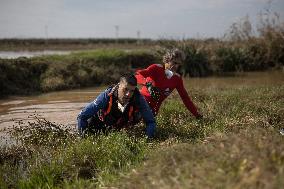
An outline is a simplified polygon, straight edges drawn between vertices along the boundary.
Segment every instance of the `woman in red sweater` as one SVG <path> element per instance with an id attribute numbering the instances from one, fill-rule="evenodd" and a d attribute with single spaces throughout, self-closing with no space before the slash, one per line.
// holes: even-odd
<path id="1" fill-rule="evenodd" d="M 175 73 L 185 58 L 183 52 L 177 49 L 169 51 L 163 56 L 163 61 L 164 65 L 158 64 L 152 64 L 147 69 L 137 70 L 136 75 L 137 80 L 140 85 L 143 85 L 139 92 L 143 95 L 150 106 L 154 115 L 158 115 L 157 114 L 162 103 L 171 93 L 176 88 L 178 92 L 188 110 L 198 119 L 202 118 L 202 115 L 198 112 L 196 107 L 193 103 L 184 87 L 182 78 L 179 74 Z"/>

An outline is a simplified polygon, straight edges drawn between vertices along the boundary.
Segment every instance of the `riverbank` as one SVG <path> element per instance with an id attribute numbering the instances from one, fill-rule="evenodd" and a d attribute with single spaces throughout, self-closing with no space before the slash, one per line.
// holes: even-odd
<path id="1" fill-rule="evenodd" d="M 144 68 L 153 63 L 161 63 L 162 56 L 165 52 L 165 48 L 160 47 L 153 50 L 133 50 L 129 51 L 114 49 L 104 49 L 89 51 L 74 52 L 67 55 L 53 55 L 28 58 L 21 57 L 16 59 L 0 59 L 0 98 L 6 97 L 10 95 L 22 95 L 40 93 L 61 90 L 90 87 L 93 86 L 108 85 L 114 82 L 117 82 L 120 76 L 130 72 L 134 73 L 137 68 Z M 200 45 L 179 43 L 174 46 L 178 47 L 185 52 L 186 58 L 181 68 L 180 72 L 183 76 L 198 77 L 206 77 L 214 75 L 218 75 L 222 76 L 251 71 L 261 71 L 274 69 L 279 70 L 283 69 L 283 62 L 280 57 L 284 54 L 277 51 L 272 57 L 275 62 L 268 61 L 266 53 L 256 56 L 248 47 L 236 47 L 226 46 L 210 48 L 199 49 L 203 42 Z M 276 61 L 274 55 L 278 57 Z"/>
<path id="2" fill-rule="evenodd" d="M 0 82 L 1 98 L 13 94 L 20 95 L 61 90 L 97 86 L 104 84 L 106 85 L 117 81 L 121 75 L 127 72 L 133 72 L 135 68 L 146 66 L 154 62 L 156 57 L 153 54 L 146 51 L 135 51 L 127 52 L 120 50 L 99 50 L 95 51 L 78 52 L 67 55 L 53 55 L 29 58 L 7 59 L 0 59 Z"/>
<path id="3" fill-rule="evenodd" d="M 241 188 L 283 188 L 284 164 L 283 144 L 284 138 L 279 132 L 280 128 L 284 127 L 283 100 L 284 91 L 283 78 L 274 74 L 263 73 L 258 75 L 254 73 L 250 75 L 245 75 L 241 77 L 209 78 L 196 78 L 185 80 L 185 86 L 193 100 L 204 116 L 203 120 L 198 121 L 186 110 L 177 93 L 172 94 L 170 98 L 163 105 L 157 118 L 158 127 L 156 137 L 148 142 L 144 137 L 144 125 L 138 125 L 134 130 L 127 132 L 112 133 L 108 135 L 100 135 L 81 139 L 56 124 L 42 121 L 25 124 L 13 133 L 16 139 L 23 145 L 0 149 L 0 187 L 5 188 L 92 188 L 98 187 L 137 188 L 189 188 L 229 188 L 237 186 Z"/>
<path id="4" fill-rule="evenodd" d="M 107 86 L 81 89 L 61 91 L 52 92 L 29 96 L 11 96 L 5 99 L 0 99 L 0 129 L 11 128 L 21 122 L 26 124 L 30 121 L 34 121 L 35 117 L 42 118 L 54 123 L 68 126 L 74 129 L 76 126 L 76 118 L 81 109 L 88 103 L 95 99 L 100 92 L 104 91 Z M 283 72 L 279 71 L 275 72 L 260 72 L 240 73 L 234 76 L 198 78 L 184 78 L 184 82 L 190 95 L 191 95 L 193 99 L 198 99 L 200 96 L 197 91 L 203 91 L 204 89 L 221 90 L 225 90 L 231 88 L 237 88 L 241 89 L 246 88 L 251 88 L 255 86 L 261 87 L 272 86 L 282 86 L 284 82 Z M 196 93 L 191 92 L 196 90 Z"/>

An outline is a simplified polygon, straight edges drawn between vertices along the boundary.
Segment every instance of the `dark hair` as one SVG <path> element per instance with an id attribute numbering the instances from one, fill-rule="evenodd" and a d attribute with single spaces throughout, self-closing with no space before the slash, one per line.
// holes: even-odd
<path id="1" fill-rule="evenodd" d="M 120 77 L 120 82 L 126 82 L 131 85 L 133 86 L 137 86 L 137 80 L 134 74 L 126 74 Z"/>

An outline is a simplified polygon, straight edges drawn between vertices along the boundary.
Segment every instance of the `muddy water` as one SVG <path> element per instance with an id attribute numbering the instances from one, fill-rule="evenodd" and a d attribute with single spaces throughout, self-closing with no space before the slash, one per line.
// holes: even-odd
<path id="1" fill-rule="evenodd" d="M 35 121 L 36 117 L 41 118 L 45 118 L 46 120 L 60 124 L 66 125 L 72 128 L 76 128 L 76 118 L 81 109 L 89 102 L 90 102 L 101 92 L 106 88 L 104 87 L 100 87 L 98 88 L 92 88 L 81 90 L 75 90 L 55 92 L 40 95 L 32 96 L 15 96 L 0 100 L 0 145 L 7 143 L 6 140 L 10 141 L 5 131 L 2 131 L 6 128 L 11 128 L 14 126 L 19 126 L 18 121 L 23 121 L 24 123 L 31 122 Z"/>

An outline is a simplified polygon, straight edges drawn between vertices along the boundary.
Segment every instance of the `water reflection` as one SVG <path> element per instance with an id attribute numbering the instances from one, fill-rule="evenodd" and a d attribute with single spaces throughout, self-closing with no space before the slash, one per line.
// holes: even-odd
<path id="1" fill-rule="evenodd" d="M 0 51 L 0 58 L 11 59 L 19 58 L 20 57 L 24 57 L 28 58 L 36 56 L 49 55 L 64 55 L 69 54 L 72 52 L 70 51 L 61 51 L 49 50 L 46 50 L 42 51 Z"/>

